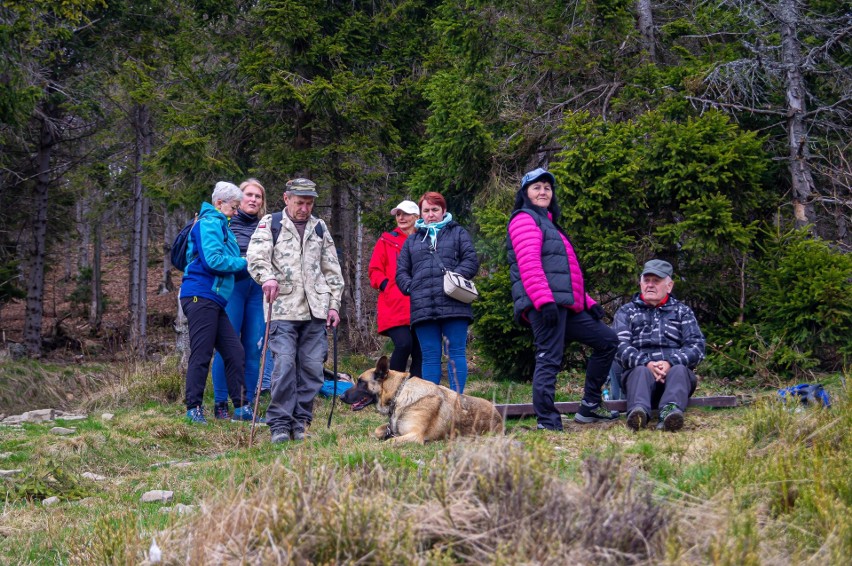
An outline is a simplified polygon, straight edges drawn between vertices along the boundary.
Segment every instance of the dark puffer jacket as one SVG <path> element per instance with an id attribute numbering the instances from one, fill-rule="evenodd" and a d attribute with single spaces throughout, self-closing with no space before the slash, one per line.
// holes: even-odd
<path id="1" fill-rule="evenodd" d="M 466 304 L 449 297 L 443 292 L 443 271 L 425 230 L 421 229 L 408 237 L 398 259 L 396 281 L 400 290 L 411 298 L 411 325 L 431 320 L 454 318 L 465 318 L 472 322 L 472 309 L 470 304 Z M 475 276 L 479 267 L 479 261 L 469 234 L 462 226 L 452 221 L 439 231 L 436 241 L 437 252 L 445 269 L 456 272 L 469 279 Z"/>

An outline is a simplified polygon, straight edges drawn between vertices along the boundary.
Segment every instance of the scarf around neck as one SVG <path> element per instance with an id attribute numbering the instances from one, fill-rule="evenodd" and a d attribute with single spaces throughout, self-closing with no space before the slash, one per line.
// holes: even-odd
<path id="1" fill-rule="evenodd" d="M 415 227 L 417 230 L 422 229 L 426 229 L 426 235 L 424 236 L 424 240 L 429 237 L 431 246 L 435 249 L 438 232 L 450 222 L 453 220 L 452 213 L 446 212 L 442 220 L 439 222 L 428 225 L 423 222 L 423 219 L 418 219 L 415 223 Z"/>

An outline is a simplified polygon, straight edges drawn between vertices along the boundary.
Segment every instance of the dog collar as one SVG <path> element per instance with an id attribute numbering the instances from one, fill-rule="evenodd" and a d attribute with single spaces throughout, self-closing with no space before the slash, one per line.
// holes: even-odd
<path id="1" fill-rule="evenodd" d="M 389 404 L 389 417 L 393 417 L 395 410 L 397 399 L 407 382 L 411 378 L 411 374 L 410 376 L 405 377 L 397 390 L 394 395 Z"/>

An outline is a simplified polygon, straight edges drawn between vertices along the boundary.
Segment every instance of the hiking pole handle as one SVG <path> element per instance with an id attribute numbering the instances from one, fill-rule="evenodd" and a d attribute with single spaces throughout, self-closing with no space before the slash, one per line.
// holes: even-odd
<path id="1" fill-rule="evenodd" d="M 249 447 L 252 446 L 255 433 L 255 429 L 257 416 L 259 405 L 260 394 L 262 389 L 262 378 L 265 370 L 266 356 L 268 348 L 268 341 L 271 323 L 272 309 L 273 303 L 269 302 L 266 319 L 266 324 L 264 338 L 264 345 L 261 354 L 261 360 L 256 390 L 254 407 L 250 434 Z"/>

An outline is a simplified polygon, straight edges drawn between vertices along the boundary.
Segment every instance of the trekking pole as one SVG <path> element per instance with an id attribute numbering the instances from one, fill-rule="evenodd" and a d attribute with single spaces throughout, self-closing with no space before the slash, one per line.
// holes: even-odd
<path id="1" fill-rule="evenodd" d="M 333 371 L 334 375 L 332 405 L 327 424 L 327 428 L 330 428 L 331 423 L 336 401 L 337 393 L 338 362 L 338 339 L 337 326 L 333 326 Z"/>
<path id="2" fill-rule="evenodd" d="M 262 388 L 262 380 L 265 369 L 266 357 L 268 346 L 268 340 L 271 322 L 272 310 L 273 303 L 269 302 L 266 320 L 266 324 L 264 338 L 264 344 L 261 355 L 261 360 L 254 405 L 250 435 L 249 447 L 252 447 L 255 431 L 255 427 L 259 405 L 259 401 Z"/>

